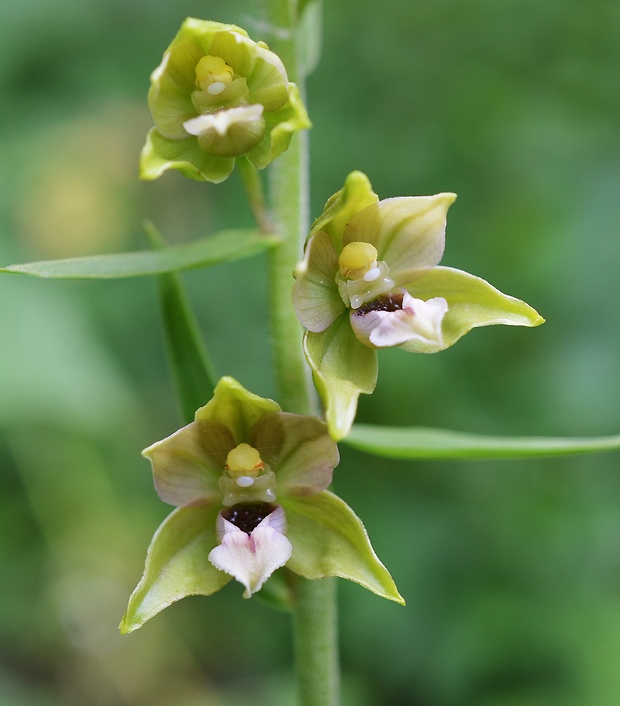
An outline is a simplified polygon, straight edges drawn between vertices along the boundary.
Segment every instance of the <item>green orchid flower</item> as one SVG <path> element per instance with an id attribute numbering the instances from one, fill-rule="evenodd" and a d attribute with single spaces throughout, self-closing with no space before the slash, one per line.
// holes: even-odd
<path id="1" fill-rule="evenodd" d="M 197 181 L 222 182 L 232 173 L 237 158 L 246 157 L 256 168 L 263 168 L 288 148 L 292 135 L 297 131 L 311 126 L 296 85 L 288 81 L 286 70 L 278 56 L 269 50 L 265 43 L 252 41 L 244 30 L 234 25 L 187 18 L 165 53 L 161 63 L 152 74 L 148 100 L 155 126 L 150 132 L 141 155 L 140 177 L 149 180 L 157 178 L 167 169 L 175 169 Z"/>
<path id="2" fill-rule="evenodd" d="M 310 580 L 334 575 L 354 581 L 381 596 L 404 604 L 388 571 L 375 555 L 361 521 L 343 501 L 327 489 L 339 459 L 338 448 L 327 432 L 326 425 L 315 417 L 284 413 L 274 401 L 255 396 L 230 377 L 219 381 L 212 399 L 195 413 L 195 421 L 142 452 L 151 462 L 156 490 L 163 501 L 178 506 L 158 528 L 148 551 L 144 575 L 132 595 L 120 628 L 123 633 L 131 632 L 172 603 L 188 595 L 211 595 L 234 578 L 244 586 L 246 598 L 257 592 L 277 569 L 283 567 Z"/>
<path id="3" fill-rule="evenodd" d="M 303 259 L 296 268 L 293 301 L 299 319 L 306 329 L 304 340 L 305 353 L 324 404 L 330 433 L 336 441 L 347 435 L 354 420 L 359 394 L 374 391 L 378 372 L 376 349 L 398 346 L 410 352 L 434 353 L 450 347 L 472 328 L 494 324 L 537 326 L 545 320 L 526 303 L 502 293 L 480 278 L 459 270 L 438 265 L 444 252 L 447 210 L 456 198 L 455 194 L 441 193 L 433 196 L 392 198 L 379 201 L 364 173 L 354 172 L 347 177 L 343 188 L 329 199 L 322 214 L 314 223 L 307 242 Z"/>

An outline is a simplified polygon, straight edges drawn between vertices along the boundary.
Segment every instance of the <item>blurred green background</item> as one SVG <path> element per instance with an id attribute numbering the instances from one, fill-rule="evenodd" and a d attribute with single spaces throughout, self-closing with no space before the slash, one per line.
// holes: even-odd
<path id="1" fill-rule="evenodd" d="M 620 216 L 620 4 L 615 0 L 436 0 L 429 2 L 342 0 L 326 4 L 323 61 L 309 81 L 313 215 L 353 168 L 367 171 L 380 197 L 454 191 L 460 196 L 450 212 L 445 263 L 472 272 L 536 307 L 548 321 L 541 329 L 490 328 L 477 331 L 438 357 L 384 351 L 377 393 L 361 401 L 359 421 L 389 424 L 417 424 L 496 434 L 591 435 L 618 433 Z M 101 283 L 46 281 L 6 275 L 0 277 L 0 706 L 290 706 L 293 702 L 289 620 L 255 600 L 243 601 L 236 583 L 213 597 L 184 600 L 124 639 L 115 630 L 141 569 L 150 536 L 169 509 L 157 497 L 140 450 L 178 427 L 178 414 L 163 352 L 155 283 L 149 279 Z M 620 482 L 617 453 L 545 461 L 408 463 L 366 457 L 344 447 L 335 487 L 363 518 L 378 552 L 409 604 L 403 609 L 354 586 L 340 582 L 345 704 L 359 706 L 616 706 L 620 701 Z M 256 40 L 263 36 L 247 1 L 3 0 L 0 10 L 0 264 L 142 248 L 140 221 L 150 217 L 173 242 L 189 241 L 224 226 L 250 225 L 237 174 L 219 188 L 196 184 L 170 173 L 154 184 L 136 181 L 137 159 L 150 120 L 145 101 L 149 74 L 186 15 L 242 23 Z M 261 395 L 272 395 L 261 261 L 251 260 L 183 276 L 217 367 Z"/>

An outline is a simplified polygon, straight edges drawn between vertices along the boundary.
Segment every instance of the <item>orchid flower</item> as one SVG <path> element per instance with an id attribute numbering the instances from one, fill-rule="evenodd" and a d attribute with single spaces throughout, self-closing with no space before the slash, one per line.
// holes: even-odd
<path id="1" fill-rule="evenodd" d="M 120 630 L 129 633 L 176 600 L 188 595 L 211 595 L 234 578 L 244 586 L 246 598 L 259 591 L 274 572 L 282 567 L 311 580 L 335 575 L 352 580 L 386 598 L 403 603 L 390 575 L 375 555 L 361 521 L 345 503 L 327 489 L 339 459 L 338 448 L 327 432 L 326 425 L 316 417 L 284 413 L 274 401 L 253 395 L 232 378 L 221 379 L 210 402 L 196 411 L 195 421 L 143 451 L 152 464 L 155 487 L 161 499 L 177 507 L 156 532 L 148 552 L 144 575 L 131 597 Z"/>
<path id="2" fill-rule="evenodd" d="M 329 199 L 322 214 L 313 224 L 302 261 L 296 267 L 293 300 L 298 317 L 305 328 L 304 347 L 316 384 L 325 404 L 328 427 L 333 438 L 339 440 L 349 432 L 355 416 L 359 394 L 373 392 L 377 378 L 377 349 L 397 346 L 412 352 L 432 353 L 447 349 L 473 328 L 493 324 L 536 326 L 545 321 L 528 304 L 502 293 L 480 278 L 459 270 L 439 265 L 444 249 L 447 210 L 457 197 L 453 193 L 442 193 L 432 196 L 390 198 L 380 201 L 364 173 L 354 172 L 347 177 L 343 188 Z"/>
<path id="3" fill-rule="evenodd" d="M 162 61 L 152 74 L 148 101 L 155 125 L 149 134 L 141 156 L 140 173 L 143 179 L 155 179 L 168 169 L 177 169 L 190 178 L 200 181 L 221 182 L 233 171 L 236 159 L 245 156 L 256 168 L 262 168 L 287 149 L 294 132 L 311 126 L 296 85 L 289 82 L 285 68 L 278 56 L 269 50 L 265 43 L 252 41 L 244 30 L 234 25 L 187 18 L 164 54 Z"/>

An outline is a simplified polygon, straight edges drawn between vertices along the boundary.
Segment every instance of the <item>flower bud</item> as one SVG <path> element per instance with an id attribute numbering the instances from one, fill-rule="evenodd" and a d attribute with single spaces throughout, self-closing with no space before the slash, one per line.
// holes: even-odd
<path id="1" fill-rule="evenodd" d="M 155 125 L 149 134 L 141 156 L 140 172 L 143 179 L 155 179 L 168 169 L 177 169 L 190 178 L 201 181 L 221 182 L 229 176 L 238 157 L 246 156 L 255 167 L 263 168 L 286 149 L 294 132 L 311 126 L 295 85 L 289 82 L 285 68 L 280 59 L 264 43 L 252 41 L 244 30 L 236 26 L 188 18 L 166 51 L 160 65 L 152 74 L 148 101 Z"/>

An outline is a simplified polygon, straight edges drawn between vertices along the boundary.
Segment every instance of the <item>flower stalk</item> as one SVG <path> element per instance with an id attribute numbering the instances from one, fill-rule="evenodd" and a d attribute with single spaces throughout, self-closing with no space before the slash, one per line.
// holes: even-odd
<path id="1" fill-rule="evenodd" d="M 308 140 L 305 130 L 295 136 L 286 152 L 269 167 L 271 212 L 276 232 L 283 237 L 283 243 L 268 253 L 269 301 L 274 372 L 280 401 L 284 408 L 297 413 L 311 413 L 314 408 L 310 375 L 301 344 L 302 332 L 291 301 L 292 275 L 308 231 L 309 217 Z M 335 706 L 339 703 L 340 673 L 338 653 L 337 604 L 335 578 L 312 581 L 298 577 L 293 623 L 299 699 L 302 706 Z M 291 81 L 296 82 L 303 100 L 305 96 L 304 78 L 299 70 L 297 38 L 297 3 L 290 0 L 266 0 L 264 6 L 265 20 L 280 31 L 271 40 L 272 48 L 283 60 Z"/>

